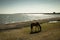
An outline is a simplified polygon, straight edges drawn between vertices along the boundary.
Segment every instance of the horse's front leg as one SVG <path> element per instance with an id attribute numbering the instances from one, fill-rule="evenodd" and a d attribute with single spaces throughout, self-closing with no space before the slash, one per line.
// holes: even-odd
<path id="1" fill-rule="evenodd" d="M 31 33 L 33 33 L 33 26 L 31 24 Z"/>

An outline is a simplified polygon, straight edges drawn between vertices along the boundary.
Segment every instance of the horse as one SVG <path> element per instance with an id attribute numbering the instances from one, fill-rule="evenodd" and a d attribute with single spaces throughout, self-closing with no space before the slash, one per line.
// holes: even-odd
<path id="1" fill-rule="evenodd" d="M 41 32 L 41 24 L 40 26 L 39 22 L 34 22 L 36 23 L 31 23 L 31 33 L 33 33 L 33 27 L 35 27 L 35 32 Z M 38 28 L 38 31 L 36 31 L 36 28 Z"/>

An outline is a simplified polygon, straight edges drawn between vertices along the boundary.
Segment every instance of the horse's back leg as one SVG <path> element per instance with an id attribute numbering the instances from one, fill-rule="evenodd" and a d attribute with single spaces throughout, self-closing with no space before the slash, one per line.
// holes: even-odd
<path id="1" fill-rule="evenodd" d="M 41 31 L 41 24 L 40 26 L 40 33 Z"/>
<path id="2" fill-rule="evenodd" d="M 39 32 L 41 32 L 41 25 L 39 25 Z"/>

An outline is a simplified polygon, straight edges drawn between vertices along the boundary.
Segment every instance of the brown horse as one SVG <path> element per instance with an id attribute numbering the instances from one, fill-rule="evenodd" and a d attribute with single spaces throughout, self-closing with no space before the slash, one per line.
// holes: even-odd
<path id="1" fill-rule="evenodd" d="M 40 22 L 34 22 L 36 23 L 31 23 L 31 33 L 33 33 L 33 28 L 35 25 L 35 32 L 41 32 L 41 27 L 39 23 Z M 36 28 L 38 28 L 38 31 L 36 31 Z"/>

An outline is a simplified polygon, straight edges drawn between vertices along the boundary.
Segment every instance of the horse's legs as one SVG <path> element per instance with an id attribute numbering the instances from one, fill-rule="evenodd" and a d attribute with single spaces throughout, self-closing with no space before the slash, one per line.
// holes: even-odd
<path id="1" fill-rule="evenodd" d="M 39 31 L 41 32 L 41 25 L 39 26 L 40 28 L 39 27 L 40 30 Z"/>
<path id="2" fill-rule="evenodd" d="M 33 31 L 33 26 L 31 24 L 31 34 Z"/>
<path id="3" fill-rule="evenodd" d="M 41 32 L 41 25 L 38 25 L 38 31 Z"/>

